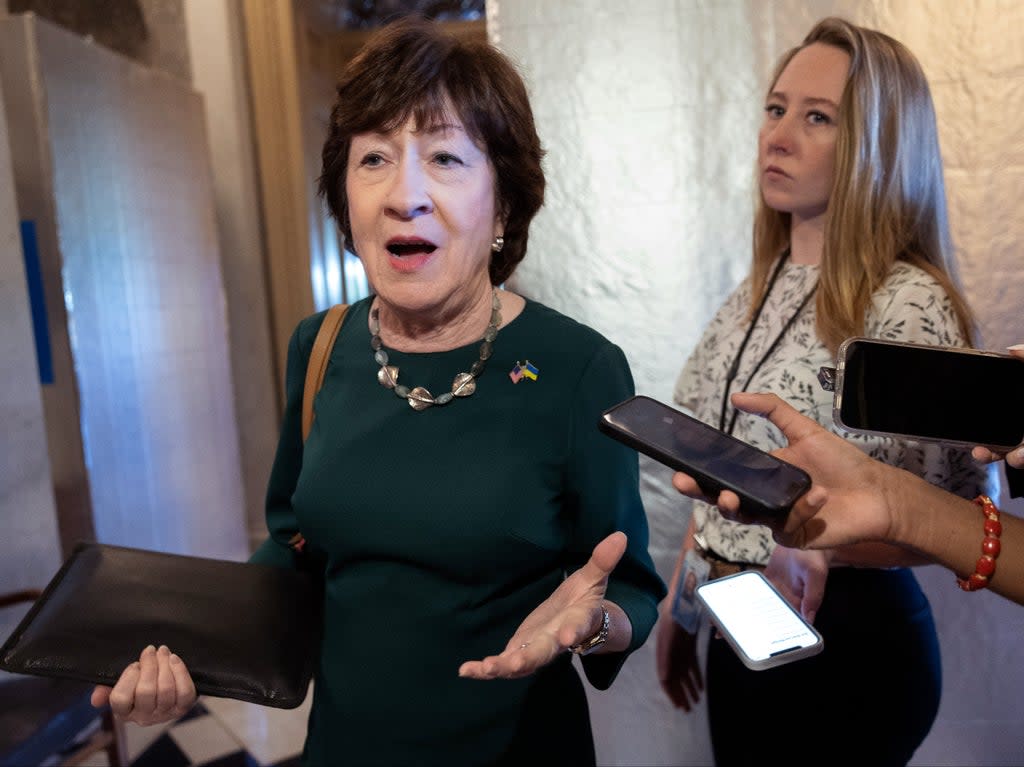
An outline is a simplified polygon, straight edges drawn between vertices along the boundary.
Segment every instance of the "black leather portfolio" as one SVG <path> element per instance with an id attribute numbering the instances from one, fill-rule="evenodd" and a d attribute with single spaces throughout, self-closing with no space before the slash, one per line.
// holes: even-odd
<path id="1" fill-rule="evenodd" d="M 199 694 L 230 698 L 281 708 L 296 708 L 305 698 L 316 662 L 319 639 L 321 600 L 318 585 L 306 573 L 263 565 L 210 559 L 99 544 L 79 544 L 0 650 L 0 668 L 16 673 L 67 678 L 111 686 L 147 645 L 166 645 L 185 661 Z"/>

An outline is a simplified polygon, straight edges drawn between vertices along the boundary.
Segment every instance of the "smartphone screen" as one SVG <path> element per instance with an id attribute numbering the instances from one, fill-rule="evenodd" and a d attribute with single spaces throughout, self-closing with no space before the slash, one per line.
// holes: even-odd
<path id="1" fill-rule="evenodd" d="M 740 498 L 742 511 L 749 514 L 778 514 L 787 512 L 794 502 L 810 488 L 811 481 L 806 472 L 669 406 L 643 395 L 637 395 L 604 412 L 598 424 L 602 431 L 674 469 L 690 474 L 706 494 L 714 497 L 722 489 L 733 490 Z"/>
<path id="2" fill-rule="evenodd" d="M 748 667 L 758 671 L 815 654 L 823 649 L 823 638 L 776 590 L 759 571 L 748 570 L 737 574 L 705 583 L 697 589 L 698 598 L 709 612 L 715 624 Z"/>
<path id="3" fill-rule="evenodd" d="M 1011 448 L 1024 441 L 1024 362 L 1008 355 L 854 338 L 844 343 L 839 350 L 834 418 L 837 424 L 850 430 L 893 435 L 956 444 Z"/>

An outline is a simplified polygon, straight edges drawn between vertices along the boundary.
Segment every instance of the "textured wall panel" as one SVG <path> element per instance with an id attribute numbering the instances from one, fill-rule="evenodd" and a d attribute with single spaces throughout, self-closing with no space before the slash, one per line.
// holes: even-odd
<path id="1" fill-rule="evenodd" d="M 81 417 L 49 423 L 51 447 L 81 428 L 97 538 L 103 542 L 228 558 L 246 557 L 237 436 L 226 335 L 225 313 L 201 100 L 185 83 L 139 65 L 29 16 L 3 21 L 5 54 L 20 51 L 27 76 L 14 82 L 31 108 L 16 115 L 35 136 L 21 134 L 21 140 L 42 146 L 37 166 L 18 168 L 18 196 L 23 215 L 34 206 L 52 231 L 46 235 L 47 276 L 66 308 L 68 341 Z"/>
<path id="2" fill-rule="evenodd" d="M 965 287 L 979 317 L 983 347 L 998 349 L 1024 340 L 1024 271 L 1020 254 L 1024 233 L 1019 214 L 1023 189 L 1021 111 L 1024 101 L 1024 6 L 1009 0 L 946 0 L 869 2 L 818 0 L 650 0 L 625 7 L 607 2 L 545 2 L 541 0 L 488 0 L 488 34 L 519 63 L 529 86 L 547 156 L 548 199 L 532 230 L 528 256 L 511 281 L 513 287 L 593 325 L 625 348 L 640 392 L 668 400 L 678 371 L 709 317 L 748 269 L 757 129 L 762 116 L 763 92 L 777 56 L 801 39 L 817 19 L 832 13 L 887 32 L 904 41 L 918 56 L 933 85 L 946 164 L 951 221 Z M 948 572 L 932 566 L 918 570 L 937 615 L 945 665 L 945 690 L 938 721 L 913 761 L 918 765 L 1019 764 L 1024 760 L 1024 734 L 1021 730 L 1024 678 L 1024 611 L 995 595 L 960 593 Z M 652 640 L 631 658 L 611 692 L 589 691 L 600 763 L 622 765 L 682 765 L 710 763 L 704 706 L 689 716 L 671 709 L 656 684 Z M 652 528 L 651 550 L 660 571 L 668 578 L 689 516 L 688 504 L 671 489 L 667 471 L 643 459 L 642 489 Z"/>
<path id="3" fill-rule="evenodd" d="M 0 108 L 0 381 L 0 482 L 0 520 L 4 531 L 0 548 L 0 592 L 44 587 L 60 564 L 61 556 L 40 386 L 16 204 L 5 112 Z M 0 637 L 7 638 L 21 616 L 20 610 L 0 610 Z"/>

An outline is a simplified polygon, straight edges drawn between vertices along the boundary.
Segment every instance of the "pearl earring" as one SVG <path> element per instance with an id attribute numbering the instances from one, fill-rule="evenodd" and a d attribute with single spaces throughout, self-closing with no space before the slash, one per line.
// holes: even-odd
<path id="1" fill-rule="evenodd" d="M 503 236 L 495 236 L 491 247 L 492 251 L 496 253 L 501 252 L 504 246 L 504 240 Z"/>

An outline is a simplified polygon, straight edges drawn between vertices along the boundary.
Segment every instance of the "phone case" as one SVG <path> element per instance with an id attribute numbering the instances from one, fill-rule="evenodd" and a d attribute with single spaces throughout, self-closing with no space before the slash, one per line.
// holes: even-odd
<path id="1" fill-rule="evenodd" d="M 773 461 L 788 467 L 801 477 L 801 484 L 792 495 L 792 501 L 783 505 L 768 504 L 763 499 L 752 496 L 749 492 L 732 484 L 725 483 L 693 466 L 680 461 L 677 457 L 613 422 L 615 411 L 622 406 L 637 400 L 649 401 L 662 408 L 666 408 L 690 420 L 700 422 L 684 413 L 644 395 L 636 395 L 603 412 L 598 422 L 599 431 L 617 440 L 677 471 L 684 472 L 693 478 L 707 496 L 713 498 L 726 489 L 735 493 L 740 499 L 742 512 L 749 516 L 775 519 L 787 515 L 792 504 L 811 487 L 811 478 L 804 470 L 773 457 Z M 732 436 L 701 423 L 702 428 L 712 429 L 731 442 L 741 445 L 743 449 L 768 454 Z"/>
<path id="2" fill-rule="evenodd" d="M 715 626 L 747 668 L 757 671 L 763 670 L 817 655 L 824 649 L 824 640 L 821 634 L 796 611 L 782 596 L 770 581 L 758 570 L 746 570 L 714 581 L 710 581 L 697 588 L 696 592 L 698 601 L 708 613 Z M 730 627 L 713 608 L 703 593 L 706 587 L 737 578 L 753 578 L 760 578 L 778 598 L 786 610 L 791 613 L 814 639 L 814 643 L 764 658 L 752 658 L 745 653 Z"/>
<path id="3" fill-rule="evenodd" d="M 847 432 L 871 436 L 895 437 L 905 440 L 931 442 L 968 448 L 978 445 L 1002 452 L 1013 449 L 1018 443 L 998 445 L 975 441 L 945 438 L 941 439 L 893 431 L 882 431 L 867 429 L 843 422 L 841 413 L 843 405 L 846 376 L 847 357 L 852 346 L 858 343 L 865 343 L 901 347 L 918 347 L 933 351 L 947 351 L 964 354 L 1013 359 L 1010 355 L 1005 355 L 983 350 L 968 349 L 959 347 L 947 347 L 905 343 L 865 337 L 851 337 L 842 342 L 837 351 L 837 362 L 834 371 L 833 422 Z"/>

